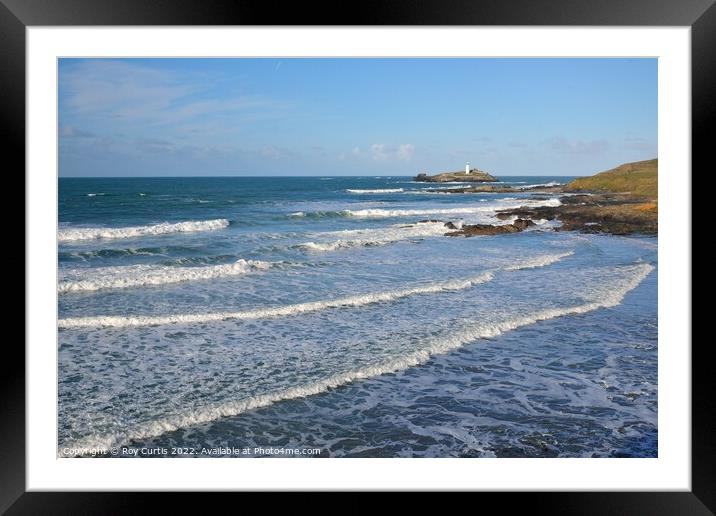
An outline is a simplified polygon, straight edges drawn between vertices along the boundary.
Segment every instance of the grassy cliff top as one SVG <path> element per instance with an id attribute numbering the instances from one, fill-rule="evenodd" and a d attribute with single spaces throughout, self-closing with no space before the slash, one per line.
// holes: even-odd
<path id="1" fill-rule="evenodd" d="M 658 159 L 648 160 L 623 164 L 611 170 L 599 173 L 593 176 L 577 179 L 566 185 L 565 190 L 570 192 L 581 191 L 589 191 L 623 193 L 628 193 L 636 197 L 641 197 L 653 200 L 658 199 Z"/>

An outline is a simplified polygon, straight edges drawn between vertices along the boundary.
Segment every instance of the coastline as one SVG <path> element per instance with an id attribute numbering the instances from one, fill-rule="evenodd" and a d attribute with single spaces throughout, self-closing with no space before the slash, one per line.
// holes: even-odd
<path id="1" fill-rule="evenodd" d="M 491 193 L 532 193 L 537 200 L 544 194 L 565 194 L 559 197 L 560 204 L 556 206 L 522 207 L 499 210 L 496 216 L 502 220 L 514 219 L 510 225 L 467 225 L 450 232 L 445 236 L 472 236 L 519 232 L 533 225 L 539 220 L 556 221 L 560 223 L 555 231 L 578 231 L 584 233 L 601 233 L 617 235 L 641 234 L 648 235 L 658 235 L 658 194 L 657 183 L 658 159 L 629 163 L 592 176 L 577 179 L 565 185 L 548 185 L 518 188 L 507 185 L 483 185 L 439 191 L 448 194 Z"/>

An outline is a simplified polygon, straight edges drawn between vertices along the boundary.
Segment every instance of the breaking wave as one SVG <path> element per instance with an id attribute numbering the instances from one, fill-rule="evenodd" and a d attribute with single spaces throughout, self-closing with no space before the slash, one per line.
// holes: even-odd
<path id="1" fill-rule="evenodd" d="M 190 281 L 204 280 L 241 275 L 258 270 L 267 270 L 275 264 L 268 262 L 240 259 L 234 263 L 202 267 L 179 267 L 148 265 L 136 265 L 87 269 L 75 269 L 69 273 L 65 273 L 66 277 L 58 282 L 58 293 L 62 294 L 102 290 L 159 285 Z"/>
<path id="2" fill-rule="evenodd" d="M 409 225 L 396 225 L 386 228 L 337 231 L 328 234 L 339 238 L 335 240 L 318 242 L 312 241 L 299 244 L 294 247 L 313 252 L 328 252 L 346 248 L 377 246 L 384 245 L 408 239 L 443 235 L 447 230 L 443 222 L 428 222 Z"/>
<path id="3" fill-rule="evenodd" d="M 434 337 L 421 349 L 375 364 L 331 375 L 322 380 L 292 387 L 271 393 L 218 403 L 186 412 L 167 416 L 160 420 L 140 424 L 133 428 L 109 434 L 89 436 L 64 445 L 57 454 L 64 456 L 62 449 L 106 449 L 136 440 L 150 439 L 172 431 L 214 421 L 224 417 L 232 417 L 254 409 L 268 406 L 281 401 L 316 395 L 352 382 L 406 369 L 426 363 L 432 356 L 449 352 L 480 339 L 493 338 L 507 332 L 542 321 L 575 314 L 582 314 L 602 308 L 617 306 L 629 292 L 638 286 L 655 268 L 649 264 L 641 263 L 618 268 L 624 276 L 603 286 L 597 293 L 597 299 L 584 303 L 562 308 L 545 309 L 496 322 L 478 320 L 464 325 L 453 333 Z"/>
<path id="4" fill-rule="evenodd" d="M 321 311 L 327 309 L 346 307 L 358 307 L 381 302 L 389 302 L 415 295 L 461 290 L 493 280 L 494 273 L 500 269 L 494 269 L 469 278 L 450 280 L 383 292 L 360 294 L 331 300 L 317 301 L 275 307 L 261 308 L 247 311 L 175 314 L 152 316 L 95 316 L 66 318 L 58 320 L 58 328 L 66 329 L 92 327 L 115 327 L 120 328 L 172 324 L 184 324 L 203 323 L 227 320 L 248 320 L 291 316 L 304 313 Z M 573 250 L 563 253 L 533 257 L 502 267 L 501 270 L 510 271 L 547 266 L 573 254 Z M 127 281 L 126 277 L 114 281 Z M 87 284 L 94 287 L 97 283 Z M 261 267 L 267 266 L 263 261 Z M 214 269 L 212 266 L 204 269 Z"/>
<path id="5" fill-rule="evenodd" d="M 402 188 L 398 188 L 394 189 L 347 189 L 346 191 L 347 193 L 362 194 L 371 194 L 394 193 L 400 193 L 404 191 Z"/>
<path id="6" fill-rule="evenodd" d="M 380 218 L 432 215 L 457 215 L 487 213 L 491 213 L 499 209 L 522 206 L 527 207 L 558 206 L 562 203 L 558 198 L 542 200 L 523 200 L 515 199 L 507 201 L 502 200 L 498 201 L 499 205 L 471 206 L 465 206 L 450 208 L 394 209 L 383 209 L 379 208 L 373 209 L 309 212 L 296 212 L 289 215 L 292 217 L 311 217 L 315 218 L 334 217 Z"/>
<path id="7" fill-rule="evenodd" d="M 262 308 L 245 311 L 229 312 L 178 314 L 155 316 L 96 316 L 59 319 L 58 328 L 107 327 L 130 327 L 180 323 L 202 323 L 235 319 L 239 320 L 260 319 L 288 316 L 334 308 L 349 307 L 356 307 L 383 302 L 388 302 L 415 295 L 460 290 L 492 280 L 493 275 L 490 271 L 465 279 L 451 280 L 384 292 L 361 294 L 330 300 L 309 302 L 276 307 Z"/>
<path id="8" fill-rule="evenodd" d="M 216 220 L 190 221 L 175 223 L 162 223 L 154 225 L 122 227 L 112 228 L 61 228 L 58 232 L 58 241 L 62 242 L 73 241 L 80 241 L 100 239 L 113 239 L 160 235 L 172 233 L 208 231 L 212 230 L 221 229 L 229 226 L 229 221 L 226 219 L 214 219 Z"/>

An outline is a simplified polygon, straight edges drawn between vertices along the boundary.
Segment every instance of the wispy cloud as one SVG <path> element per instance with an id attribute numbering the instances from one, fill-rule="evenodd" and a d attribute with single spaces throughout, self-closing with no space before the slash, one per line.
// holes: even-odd
<path id="1" fill-rule="evenodd" d="M 561 154 L 572 155 L 597 155 L 603 153 L 609 149 L 610 145 L 608 141 L 604 139 L 588 140 L 572 140 L 562 137 L 554 137 L 544 142 L 550 150 Z"/>
<path id="2" fill-rule="evenodd" d="M 205 98 L 205 91 L 213 82 L 205 77 L 194 77 L 184 74 L 180 77 L 170 71 L 157 69 L 143 65 L 114 60 L 91 60 L 81 62 L 62 73 L 60 81 L 62 107 L 70 115 L 157 125 L 175 124 L 191 122 L 207 116 L 234 116 L 238 114 L 277 108 L 277 103 L 255 95 L 237 95 L 219 98 Z"/>
<path id="3" fill-rule="evenodd" d="M 381 143 L 375 143 L 370 146 L 370 153 L 373 160 L 380 161 L 396 160 L 405 161 L 410 161 L 415 153 L 415 146 L 409 143 L 397 145 L 392 145 Z"/>
<path id="4" fill-rule="evenodd" d="M 266 145 L 258 150 L 258 155 L 262 158 L 270 159 L 274 160 L 278 160 L 286 158 L 297 158 L 301 154 L 297 152 L 288 148 L 272 145 Z"/>

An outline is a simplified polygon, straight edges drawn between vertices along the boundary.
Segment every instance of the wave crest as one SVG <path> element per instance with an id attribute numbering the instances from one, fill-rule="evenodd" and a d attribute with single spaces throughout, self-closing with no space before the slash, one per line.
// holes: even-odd
<path id="1" fill-rule="evenodd" d="M 402 188 L 395 188 L 393 189 L 346 189 L 346 193 L 361 194 L 372 194 L 393 193 L 400 193 L 404 191 Z"/>
<path id="2" fill-rule="evenodd" d="M 267 270 L 275 264 L 267 262 L 240 259 L 234 263 L 202 267 L 178 267 L 147 265 L 140 265 L 96 268 L 88 270 L 81 269 L 72 271 L 71 275 L 83 279 L 63 279 L 58 284 L 58 293 L 63 294 L 74 292 L 84 292 L 108 289 L 116 289 L 159 285 L 190 281 L 195 281 L 242 275 L 257 270 Z"/>
<path id="3" fill-rule="evenodd" d="M 99 239 L 108 239 L 131 238 L 135 237 L 159 235 L 184 232 L 194 232 L 207 231 L 226 228 L 230 225 L 228 219 L 214 219 L 216 220 L 190 221 L 175 223 L 163 223 L 152 225 L 109 228 L 63 228 L 58 231 L 58 242 L 94 240 Z"/>
<path id="4" fill-rule="evenodd" d="M 479 275 L 465 279 L 451 280 L 413 287 L 383 292 L 362 294 L 324 301 L 318 301 L 244 311 L 230 312 L 221 312 L 198 314 L 179 314 L 156 316 L 102 316 L 67 318 L 58 320 L 58 327 L 66 329 L 88 327 L 130 327 L 180 323 L 202 323 L 235 319 L 244 320 L 270 318 L 288 316 L 304 313 L 320 311 L 325 309 L 347 307 L 358 307 L 376 303 L 393 301 L 398 299 L 415 295 L 466 289 L 474 285 L 490 281 L 493 277 L 492 272 L 486 272 Z"/>
<path id="5" fill-rule="evenodd" d="M 319 394 L 356 381 L 402 370 L 425 363 L 434 355 L 447 353 L 479 339 L 492 338 L 512 330 L 541 321 L 574 314 L 581 314 L 618 305 L 628 293 L 639 285 L 654 269 L 653 265 L 641 263 L 620 268 L 625 277 L 613 282 L 600 291 L 601 298 L 586 303 L 555 309 L 547 309 L 494 323 L 476 321 L 465 325 L 452 334 L 433 337 L 422 349 L 372 365 L 333 375 L 321 380 L 271 393 L 211 405 L 181 414 L 170 415 L 161 420 L 142 424 L 134 428 L 110 434 L 86 437 L 67 444 L 63 448 L 109 449 L 124 443 L 154 438 L 169 432 L 196 425 L 215 421 L 223 417 L 237 416 L 247 411 L 271 405 L 277 402 Z M 65 456 L 59 451 L 58 456 Z"/>

